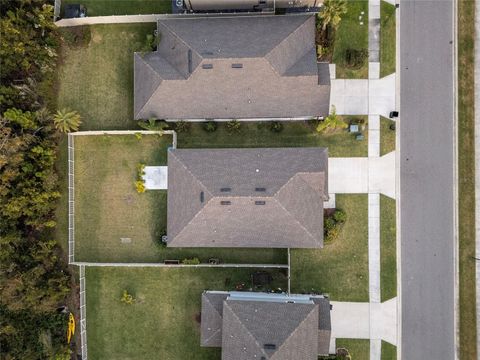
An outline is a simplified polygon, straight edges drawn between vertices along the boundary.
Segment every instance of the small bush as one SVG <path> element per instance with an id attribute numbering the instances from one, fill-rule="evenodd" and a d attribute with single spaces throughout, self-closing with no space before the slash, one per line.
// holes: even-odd
<path id="1" fill-rule="evenodd" d="M 241 127 L 241 123 L 237 120 L 231 120 L 226 123 L 226 129 L 228 133 L 236 133 L 240 132 Z"/>
<path id="2" fill-rule="evenodd" d="M 135 182 L 135 186 L 138 193 L 144 193 L 146 189 L 145 186 L 144 181 L 142 180 L 138 180 L 136 181 Z"/>
<path id="3" fill-rule="evenodd" d="M 346 214 L 343 210 L 339 209 L 336 209 L 333 215 L 333 218 L 335 222 L 340 223 L 344 223 L 346 220 Z"/>
<path id="4" fill-rule="evenodd" d="M 368 50 L 366 49 L 347 49 L 345 52 L 345 59 L 347 66 L 348 67 L 352 69 L 357 69 L 362 67 L 365 63 L 368 57 Z"/>
<path id="5" fill-rule="evenodd" d="M 133 304 L 136 300 L 131 293 L 130 295 L 127 290 L 124 290 L 121 298 L 120 301 L 125 304 L 129 305 Z"/>
<path id="6" fill-rule="evenodd" d="M 136 139 L 141 140 L 143 136 L 142 133 L 135 133 L 135 135 Z"/>
<path id="7" fill-rule="evenodd" d="M 191 127 L 191 123 L 182 120 L 175 123 L 175 130 L 179 133 L 187 133 L 190 131 Z"/>
<path id="8" fill-rule="evenodd" d="M 203 123 L 203 129 L 208 132 L 215 132 L 217 129 L 217 123 L 213 121 L 210 121 Z"/>
<path id="9" fill-rule="evenodd" d="M 324 227 L 325 231 L 328 231 L 334 228 L 336 224 L 335 220 L 331 217 L 328 217 L 324 219 Z"/>
<path id="10" fill-rule="evenodd" d="M 269 124 L 270 131 L 271 130 L 273 132 L 278 133 L 282 131 L 283 130 L 283 126 L 282 122 L 276 121 L 274 121 Z"/>
<path id="11" fill-rule="evenodd" d="M 138 163 L 137 166 L 137 176 L 140 180 L 145 174 L 145 164 L 143 163 Z"/>
<path id="12" fill-rule="evenodd" d="M 194 257 L 195 258 L 188 259 L 184 259 L 182 260 L 182 264 L 189 265 L 196 265 L 200 264 L 200 260 L 198 258 Z"/>

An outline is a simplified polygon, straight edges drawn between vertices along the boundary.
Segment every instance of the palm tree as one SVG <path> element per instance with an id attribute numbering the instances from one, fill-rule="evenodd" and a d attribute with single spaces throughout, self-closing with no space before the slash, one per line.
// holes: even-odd
<path id="1" fill-rule="evenodd" d="M 347 2 L 344 0 L 325 0 L 323 4 L 322 10 L 318 14 L 320 20 L 322 24 L 322 30 L 325 31 L 328 26 L 332 26 L 335 29 L 339 24 L 341 20 L 342 15 L 347 12 Z"/>
<path id="2" fill-rule="evenodd" d="M 65 108 L 57 111 L 53 118 L 55 126 L 58 129 L 62 132 L 66 132 L 77 131 L 81 123 L 81 117 L 77 111 L 70 110 Z"/>
<path id="3" fill-rule="evenodd" d="M 317 125 L 316 131 L 320 133 L 322 133 L 334 131 L 338 129 L 344 129 L 348 127 L 347 123 L 339 116 L 336 114 L 336 110 L 335 106 L 332 105 L 331 111 L 329 115 L 322 121 Z"/>

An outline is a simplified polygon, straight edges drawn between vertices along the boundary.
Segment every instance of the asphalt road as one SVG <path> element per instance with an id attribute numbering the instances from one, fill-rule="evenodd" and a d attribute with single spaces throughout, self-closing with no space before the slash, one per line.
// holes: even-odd
<path id="1" fill-rule="evenodd" d="M 401 237 L 402 315 L 401 350 L 403 359 L 440 359 L 453 360 L 455 356 L 454 301 L 454 155 L 453 146 L 454 142 L 453 61 L 453 15 L 452 0 L 428 1 L 402 0 L 400 7 L 400 63 L 401 67 L 400 148 Z"/>

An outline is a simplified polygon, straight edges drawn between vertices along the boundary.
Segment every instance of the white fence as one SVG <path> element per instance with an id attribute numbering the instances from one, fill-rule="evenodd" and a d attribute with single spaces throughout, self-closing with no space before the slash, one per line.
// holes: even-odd
<path id="1" fill-rule="evenodd" d="M 68 134 L 68 246 L 68 263 L 70 264 L 74 262 L 74 239 L 75 235 L 74 226 L 74 214 L 75 210 L 74 205 L 75 200 L 74 181 L 74 138 L 73 134 Z"/>
<path id="2" fill-rule="evenodd" d="M 81 348 L 82 360 L 87 360 L 88 355 L 87 352 L 87 343 L 86 320 L 86 290 L 85 269 L 84 265 L 79 267 L 80 273 L 79 279 L 80 281 L 80 326 Z"/>
<path id="3" fill-rule="evenodd" d="M 148 263 L 112 263 L 90 262 L 75 262 L 71 265 L 85 266 L 98 267 L 148 267 L 171 268 L 282 268 L 286 269 L 290 266 L 286 264 L 240 264 L 236 263 L 214 264 L 200 263 L 202 264 L 182 264 Z"/>

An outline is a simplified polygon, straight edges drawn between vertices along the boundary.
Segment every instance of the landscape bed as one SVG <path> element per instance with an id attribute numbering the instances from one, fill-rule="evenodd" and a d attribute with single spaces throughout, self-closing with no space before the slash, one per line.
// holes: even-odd
<path id="1" fill-rule="evenodd" d="M 338 131 L 331 134 L 323 134 L 315 131 L 315 121 L 288 121 L 282 122 L 283 129 L 279 132 L 270 131 L 271 122 L 253 122 L 247 121 L 241 123 L 239 132 L 228 132 L 225 123 L 217 122 L 218 127 L 215 132 L 204 131 L 202 123 L 192 123 L 188 132 L 178 134 L 178 148 L 216 148 L 273 147 L 328 147 L 330 157 L 368 157 L 368 131 L 364 131 L 364 140 L 355 140 L 355 135 L 345 130 Z M 351 121 L 362 121 L 366 124 L 367 116 L 345 116 L 344 119 L 347 123 Z"/>
<path id="2" fill-rule="evenodd" d="M 336 207 L 345 211 L 347 218 L 338 238 L 331 244 L 326 244 L 323 249 L 291 249 L 291 281 L 292 293 L 309 293 L 328 294 L 331 299 L 337 301 L 354 301 L 369 302 L 368 267 L 368 195 L 336 195 Z"/>
<path id="3" fill-rule="evenodd" d="M 204 290 L 234 290 L 237 284 L 249 283 L 250 275 L 256 269 L 187 269 L 137 268 L 87 267 L 86 272 L 87 326 L 89 357 L 93 359 L 155 359 L 161 354 L 161 359 L 221 359 L 221 348 L 200 348 L 200 323 L 201 295 Z M 271 270 L 274 281 L 271 286 L 286 288 L 286 277 L 278 271 Z M 125 304 L 120 301 L 124 289 L 135 298 L 134 304 Z"/>

